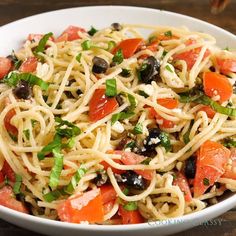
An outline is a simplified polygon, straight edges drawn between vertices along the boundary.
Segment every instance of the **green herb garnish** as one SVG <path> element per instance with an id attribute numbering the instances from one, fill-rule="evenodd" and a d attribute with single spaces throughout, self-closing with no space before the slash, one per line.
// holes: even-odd
<path id="1" fill-rule="evenodd" d="M 133 132 L 134 130 L 134 134 L 142 134 L 143 132 L 143 127 L 141 123 L 137 123 L 135 126 Z"/>
<path id="2" fill-rule="evenodd" d="M 97 32 L 98 32 L 97 28 L 96 30 L 92 25 L 91 28 L 88 32 L 89 35 L 92 36 Z"/>
<path id="3" fill-rule="evenodd" d="M 125 210 L 129 211 L 133 211 L 138 209 L 137 202 L 130 202 L 126 203 L 123 207 Z"/>
<path id="4" fill-rule="evenodd" d="M 113 97 L 117 95 L 117 90 L 116 79 L 107 79 L 106 82 L 106 90 L 105 92 L 106 96 L 111 97 Z"/>
<path id="5" fill-rule="evenodd" d="M 124 58 L 123 54 L 122 49 L 119 49 L 115 54 L 112 59 L 112 63 L 113 62 L 117 64 L 121 64 L 123 62 Z"/>
<path id="6" fill-rule="evenodd" d="M 35 54 L 42 53 L 44 52 L 46 44 L 48 40 L 52 35 L 53 37 L 53 33 L 50 32 L 50 33 L 44 35 L 39 42 L 37 47 L 35 48 L 34 52 Z"/>
<path id="7" fill-rule="evenodd" d="M 76 56 L 76 59 L 80 64 L 82 53 L 80 53 Z"/>
<path id="8" fill-rule="evenodd" d="M 208 178 L 204 178 L 203 180 L 203 184 L 206 186 L 209 186 L 210 184 L 209 179 Z"/>
<path id="9" fill-rule="evenodd" d="M 172 31 L 167 31 L 163 34 L 168 37 L 172 37 Z"/>
<path id="10" fill-rule="evenodd" d="M 23 130 L 24 135 L 27 140 L 31 139 L 30 138 L 30 133 L 29 129 L 24 129 L 26 130 Z"/>
<path id="11" fill-rule="evenodd" d="M 165 68 L 167 70 L 172 73 L 173 73 L 173 71 L 169 65 L 166 65 Z"/>
<path id="12" fill-rule="evenodd" d="M 81 45 L 82 49 L 85 50 L 89 50 L 91 47 L 91 41 L 89 40 L 85 40 Z"/>
<path id="13" fill-rule="evenodd" d="M 20 194 L 20 190 L 22 182 L 22 177 L 20 175 L 16 174 L 15 177 L 15 182 L 13 188 L 13 192 L 16 194 Z"/>

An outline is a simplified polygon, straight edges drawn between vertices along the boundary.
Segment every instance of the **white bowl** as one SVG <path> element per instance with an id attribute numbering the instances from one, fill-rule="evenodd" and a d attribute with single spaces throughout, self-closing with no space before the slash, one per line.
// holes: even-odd
<path id="1" fill-rule="evenodd" d="M 58 34 L 69 25 L 76 25 L 88 28 L 92 25 L 98 28 L 106 27 L 114 22 L 127 23 L 136 23 L 157 25 L 186 26 L 193 31 L 199 31 L 206 32 L 214 36 L 217 40 L 219 46 L 223 48 L 227 46 L 230 48 L 235 48 L 236 42 L 236 36 L 220 28 L 205 22 L 186 16 L 174 13 L 152 9 L 131 7 L 115 6 L 98 6 L 94 7 L 86 7 L 61 10 L 37 15 L 20 20 L 6 25 L 0 28 L 0 55 L 6 55 L 10 53 L 12 49 L 17 49 L 29 33 L 45 33 L 51 31 Z M 7 208 L 0 206 L 0 218 L 17 225 L 39 233 L 50 235 L 81 235 L 85 236 L 92 235 L 97 236 L 101 235 L 104 236 L 108 235 L 117 236 L 122 234 L 127 235 L 133 235 L 140 236 L 145 234 L 152 235 L 164 235 L 176 233 L 198 225 L 203 222 L 218 216 L 236 205 L 236 195 L 230 193 L 226 199 L 215 205 L 207 208 L 199 212 L 165 221 L 159 222 L 146 223 L 135 225 L 106 226 L 98 225 L 83 225 L 60 222 L 44 219 L 17 212 Z"/>

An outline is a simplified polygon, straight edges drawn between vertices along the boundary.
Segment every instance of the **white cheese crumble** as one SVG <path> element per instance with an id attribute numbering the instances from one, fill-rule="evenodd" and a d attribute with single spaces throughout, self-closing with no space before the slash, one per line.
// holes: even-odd
<path id="1" fill-rule="evenodd" d="M 183 82 L 178 76 L 175 72 L 175 70 L 173 66 L 169 63 L 166 63 L 166 66 L 161 71 L 161 76 L 165 81 L 168 86 L 174 88 L 182 88 L 184 87 L 184 83 Z M 167 69 L 168 68 L 170 69 Z"/>
<path id="2" fill-rule="evenodd" d="M 139 86 L 141 87 L 139 88 L 143 91 L 145 91 L 143 92 L 150 96 L 152 96 L 154 92 L 154 89 L 152 85 L 148 84 L 146 85 Z"/>
<path id="3" fill-rule="evenodd" d="M 36 75 L 41 78 L 43 78 L 48 73 L 49 67 L 47 63 L 41 64 L 43 63 L 38 62 L 37 65 L 36 71 Z"/>
<path id="4" fill-rule="evenodd" d="M 161 141 L 158 137 L 154 138 L 151 138 L 149 142 L 148 141 L 148 145 L 157 144 Z"/>
<path id="5" fill-rule="evenodd" d="M 123 125 L 118 121 L 116 121 L 112 126 L 112 130 L 116 131 L 114 132 L 121 133 L 125 131 L 123 130 L 125 130 Z"/>

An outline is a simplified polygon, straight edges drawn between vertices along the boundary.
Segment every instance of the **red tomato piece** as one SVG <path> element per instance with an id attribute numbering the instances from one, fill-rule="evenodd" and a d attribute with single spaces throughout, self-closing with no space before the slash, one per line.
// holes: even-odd
<path id="1" fill-rule="evenodd" d="M 186 178 L 182 173 L 178 172 L 176 175 L 176 177 L 173 182 L 174 185 L 178 186 L 183 193 L 184 193 L 185 201 L 190 202 L 192 199 L 192 197 L 189 185 L 188 186 L 188 182 Z"/>
<path id="2" fill-rule="evenodd" d="M 233 92 L 233 88 L 228 79 L 223 75 L 219 74 L 215 72 L 204 72 L 203 77 L 203 85 L 205 94 L 209 96 L 210 97 L 214 97 L 212 96 L 219 95 L 220 97 L 220 101 L 221 103 L 228 100 L 231 96 Z"/>
<path id="3" fill-rule="evenodd" d="M 14 194 L 12 188 L 9 186 L 4 186 L 4 187 L 0 189 L 0 205 L 4 206 L 13 210 L 15 210 L 24 213 L 28 213 L 28 212 L 27 208 L 23 205 L 23 203 L 15 199 Z"/>
<path id="4" fill-rule="evenodd" d="M 144 40 L 141 38 L 130 38 L 132 39 L 127 39 L 120 42 L 112 51 L 113 55 L 114 54 L 120 49 L 121 49 L 123 54 L 124 58 L 129 58 L 134 55 L 137 50 L 139 50 L 144 43 Z"/>
<path id="5" fill-rule="evenodd" d="M 69 198 L 59 205 L 57 209 L 59 218 L 62 221 L 74 223 L 79 223 L 82 221 L 87 221 L 90 223 L 100 222 L 103 221 L 104 215 L 103 207 L 102 202 L 102 197 L 100 191 L 100 189 L 95 189 L 84 193 L 75 195 Z"/>
<path id="6" fill-rule="evenodd" d="M 8 163 L 5 161 L 1 172 L 2 172 L 3 175 L 7 177 L 10 181 L 15 182 L 15 174 L 14 172 Z"/>
<path id="7" fill-rule="evenodd" d="M 216 61 L 221 73 L 226 74 L 230 73 L 231 72 L 236 72 L 236 59 L 231 58 L 227 59 L 216 58 Z"/>
<path id="8" fill-rule="evenodd" d="M 121 161 L 126 165 L 134 165 L 139 164 L 146 159 L 144 156 L 139 155 L 132 152 L 116 151 L 115 152 L 116 154 L 120 154 L 121 156 Z M 134 170 L 136 173 L 140 175 L 144 178 L 148 180 L 152 180 L 152 179 L 154 175 L 154 171 L 152 170 Z"/>
<path id="9" fill-rule="evenodd" d="M 102 203 L 105 204 L 109 202 L 113 201 L 117 198 L 117 194 L 114 188 L 111 184 L 109 184 L 111 185 L 108 184 L 104 185 L 100 187 L 102 199 Z"/>
<path id="10" fill-rule="evenodd" d="M 12 63 L 10 59 L 4 57 L 0 57 L 0 79 L 3 79 L 4 76 L 7 75 L 10 70 L 12 66 Z"/>
<path id="11" fill-rule="evenodd" d="M 206 142 L 202 144 L 198 153 L 197 160 L 196 169 L 196 173 L 194 181 L 194 196 L 197 197 L 201 196 L 202 194 L 220 178 L 225 171 L 224 168 L 230 156 L 230 151 L 221 144 L 216 142 L 210 141 L 206 141 Z"/>
<path id="12" fill-rule="evenodd" d="M 203 106 L 203 107 L 199 109 L 199 111 L 203 111 L 206 112 L 206 113 L 208 117 L 209 118 L 213 119 L 213 117 L 214 117 L 216 113 L 211 107 L 207 106 Z"/>
<path id="13" fill-rule="evenodd" d="M 81 38 L 78 33 L 79 32 L 84 32 L 82 33 L 86 32 L 86 30 L 80 27 L 74 26 L 70 26 L 54 41 L 58 42 L 67 41 L 71 41 L 76 40 Z"/>
<path id="14" fill-rule="evenodd" d="M 4 182 L 5 179 L 3 174 L 0 170 L 0 185 L 3 181 Z"/>
<path id="15" fill-rule="evenodd" d="M 222 178 L 228 178 L 236 180 L 236 148 L 232 148 L 234 149 L 231 149 L 231 153 L 230 158 L 232 160 L 232 164 L 231 167 L 226 165 L 225 168 L 225 172 L 222 176 Z"/>
<path id="16" fill-rule="evenodd" d="M 18 137 L 16 136 L 18 136 L 18 131 L 16 127 L 11 124 L 11 120 L 12 118 L 16 113 L 14 109 L 11 109 L 6 115 L 4 119 L 4 124 L 7 131 L 14 136 Z"/>
<path id="17" fill-rule="evenodd" d="M 135 224 L 144 223 L 144 219 L 143 218 L 141 215 L 138 210 L 129 211 L 124 209 L 122 205 L 120 205 L 119 208 L 119 215 L 121 216 L 122 220 L 122 224 Z"/>
<path id="18" fill-rule="evenodd" d="M 188 70 L 192 70 L 191 69 L 195 63 L 199 55 L 202 48 L 200 47 L 198 48 L 197 48 L 187 51 L 177 54 L 173 55 L 174 60 L 184 60 L 186 62 Z M 209 49 L 208 48 L 205 52 L 204 57 L 203 55 L 203 60 L 208 57 L 211 53 Z M 192 44 L 196 41 L 192 40 L 189 40 L 191 41 L 187 41 L 186 44 L 187 46 Z"/>
<path id="19" fill-rule="evenodd" d="M 28 73 L 36 71 L 37 65 L 38 62 L 36 57 L 28 57 L 22 64 L 19 69 L 19 71 L 23 72 Z"/>
<path id="20" fill-rule="evenodd" d="M 114 97 L 110 98 L 105 95 L 105 89 L 96 89 L 89 103 L 89 117 L 90 121 L 95 122 L 103 118 L 117 109 L 119 105 L 118 104 L 118 103 Z"/>
<path id="21" fill-rule="evenodd" d="M 158 124 L 161 129 L 164 128 L 173 128 L 175 125 L 175 123 L 171 121 L 167 120 L 161 116 L 156 112 L 154 108 L 150 108 L 149 113 L 149 118 L 152 119 L 156 118 L 156 120 Z M 178 107 L 178 101 L 176 99 L 170 98 L 165 98 L 161 99 L 157 99 L 157 103 L 162 106 L 169 109 L 174 109 Z"/>
<path id="22" fill-rule="evenodd" d="M 113 167 L 108 164 L 107 162 L 103 161 L 99 164 L 103 165 L 105 170 L 106 170 L 110 167 L 114 173 L 119 174 L 121 174 L 125 172 L 125 170 L 120 170 Z M 121 160 L 117 159 L 113 159 L 113 161 L 119 164 L 122 164 Z"/>

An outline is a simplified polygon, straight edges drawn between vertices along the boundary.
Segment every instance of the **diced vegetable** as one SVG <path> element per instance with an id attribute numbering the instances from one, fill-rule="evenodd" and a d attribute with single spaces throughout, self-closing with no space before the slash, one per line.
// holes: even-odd
<path id="1" fill-rule="evenodd" d="M 121 216 L 122 220 L 122 224 L 136 224 L 143 223 L 144 221 L 143 217 L 141 215 L 138 210 L 128 211 L 130 210 L 125 210 L 123 206 L 121 204 L 119 207 L 119 215 Z"/>
<path id="2" fill-rule="evenodd" d="M 56 40 L 56 42 L 68 41 L 72 41 L 75 40 L 80 39 L 80 37 L 78 33 L 79 32 L 86 32 L 85 29 L 75 26 L 69 26 Z"/>
<path id="3" fill-rule="evenodd" d="M 37 55 L 39 53 L 43 53 L 45 49 L 47 41 L 48 41 L 50 37 L 52 37 L 53 34 L 51 33 L 52 32 L 45 34 L 40 40 L 37 47 L 35 48 L 34 53 L 35 54 Z"/>
<path id="4" fill-rule="evenodd" d="M 14 194 L 19 194 L 20 192 L 21 185 L 22 183 L 22 179 L 21 175 L 16 174 L 15 180 L 16 178 L 16 180 L 14 184 L 13 189 Z"/>
<path id="5" fill-rule="evenodd" d="M 116 64 L 121 64 L 122 63 L 124 58 L 122 49 L 118 49 L 120 50 L 117 50 L 112 59 L 112 62 Z"/>
<path id="6" fill-rule="evenodd" d="M 23 72 L 27 72 L 27 73 L 36 71 L 37 65 L 38 62 L 36 57 L 28 57 L 21 65 L 19 69 L 19 71 Z"/>
<path id="7" fill-rule="evenodd" d="M 216 58 L 216 61 L 221 73 L 226 74 L 231 73 L 229 72 L 234 72 L 235 74 L 236 70 L 236 59 L 228 59 Z"/>
<path id="8" fill-rule="evenodd" d="M 121 161 L 126 165 L 134 165 L 139 164 L 145 160 L 146 158 L 143 156 L 130 152 L 119 151 L 115 151 L 116 154 L 120 154 L 121 156 Z M 134 170 L 136 173 L 140 175 L 144 178 L 148 180 L 152 180 L 152 179 L 154 175 L 154 171 L 152 170 Z"/>
<path id="9" fill-rule="evenodd" d="M 232 162 L 232 164 L 226 164 L 225 168 L 225 172 L 222 176 L 222 178 L 228 178 L 236 180 L 236 148 L 232 148 L 231 151 L 230 159 Z"/>
<path id="10" fill-rule="evenodd" d="M 192 199 L 191 191 L 190 190 L 187 179 L 186 178 L 182 173 L 178 172 L 177 174 L 176 172 L 176 177 L 173 182 L 173 185 L 177 185 L 184 194 L 185 200 L 185 201 L 190 202 Z"/>
<path id="11" fill-rule="evenodd" d="M 199 56 L 201 49 L 201 47 L 200 47 L 187 51 L 177 54 L 173 55 L 174 60 L 184 60 L 186 62 L 188 70 L 191 70 L 196 61 Z M 208 48 L 205 52 L 204 57 L 203 55 L 203 60 L 209 56 L 211 52 Z M 194 39 L 193 41 L 192 39 L 190 43 L 190 40 L 188 44 L 187 42 L 186 45 L 189 45 L 195 43 Z"/>
<path id="12" fill-rule="evenodd" d="M 207 106 L 203 106 L 203 107 L 199 109 L 199 111 L 203 111 L 206 112 L 206 113 L 208 117 L 209 118 L 213 119 L 213 117 L 214 117 L 216 113 L 211 107 Z"/>
<path id="13" fill-rule="evenodd" d="M 106 93 L 105 91 L 106 96 L 111 97 L 113 97 L 117 95 L 117 90 L 116 79 L 110 79 L 106 80 Z"/>
<path id="14" fill-rule="evenodd" d="M 197 160 L 197 165 L 196 173 L 194 181 L 194 196 L 197 197 L 201 196 L 206 190 L 216 182 L 225 171 L 224 168 L 230 156 L 230 151 L 221 144 L 211 141 L 206 141 L 206 142 L 202 144 L 198 153 Z M 208 179 L 208 181 L 205 180 Z"/>
<path id="15" fill-rule="evenodd" d="M 73 223 L 79 223 L 84 221 L 88 221 L 90 223 L 100 222 L 103 221 L 104 215 L 103 205 L 101 191 L 100 193 L 100 189 L 94 189 L 89 191 L 82 194 L 76 194 L 73 196 L 64 201 L 63 203 L 59 205 L 57 209 L 58 215 L 61 221 Z"/>
<path id="16" fill-rule="evenodd" d="M 221 103 L 228 100 L 231 96 L 233 92 L 233 90 L 232 86 L 229 81 L 226 77 L 215 72 L 204 72 L 203 77 L 203 81 L 204 91 L 207 96 L 212 97 L 218 95 L 220 96 L 220 101 Z"/>
<path id="17" fill-rule="evenodd" d="M 2 78 L 7 75 L 10 70 L 12 66 L 11 60 L 7 58 L 3 57 L 0 57 L 0 79 L 4 79 Z"/>
<path id="18" fill-rule="evenodd" d="M 103 161 L 99 164 L 103 165 L 104 169 L 106 170 L 110 167 L 114 173 L 119 174 L 121 174 L 125 172 L 125 170 L 120 170 L 113 167 L 108 164 L 107 162 Z M 122 164 L 121 160 L 117 159 L 113 159 L 113 161 L 119 164 Z"/>
<path id="19" fill-rule="evenodd" d="M 11 124 L 11 120 L 13 116 L 15 116 L 16 113 L 14 109 L 11 109 L 6 115 L 4 119 L 4 123 L 5 127 L 9 134 L 17 138 L 18 135 L 18 131 L 16 127 Z"/>
<path id="20" fill-rule="evenodd" d="M 107 184 L 100 187 L 100 188 L 102 199 L 102 203 L 105 204 L 111 201 L 113 201 L 117 198 L 117 194 L 114 188 L 111 184 L 109 185 Z"/>
<path id="21" fill-rule="evenodd" d="M 105 89 L 96 89 L 89 103 L 89 117 L 90 121 L 95 122 L 103 118 L 117 109 L 119 105 L 115 98 L 110 98 L 106 97 L 105 93 Z"/>
<path id="22" fill-rule="evenodd" d="M 120 49 L 122 50 L 124 58 L 126 59 L 129 58 L 134 55 L 137 50 L 144 44 L 144 40 L 141 38 L 133 38 L 131 39 L 127 39 L 120 42 L 112 51 L 113 54 L 117 54 L 115 53 Z"/>
<path id="23" fill-rule="evenodd" d="M 10 209 L 18 211 L 24 213 L 28 213 L 28 210 L 26 208 L 23 204 L 23 203 L 15 199 L 14 194 L 12 188 L 9 186 L 4 186 L 4 187 L 0 189 L 0 205 L 10 208 Z"/>
<path id="24" fill-rule="evenodd" d="M 92 36 L 97 32 L 98 32 L 97 28 L 96 30 L 92 25 L 91 28 L 88 32 L 89 35 Z"/>

